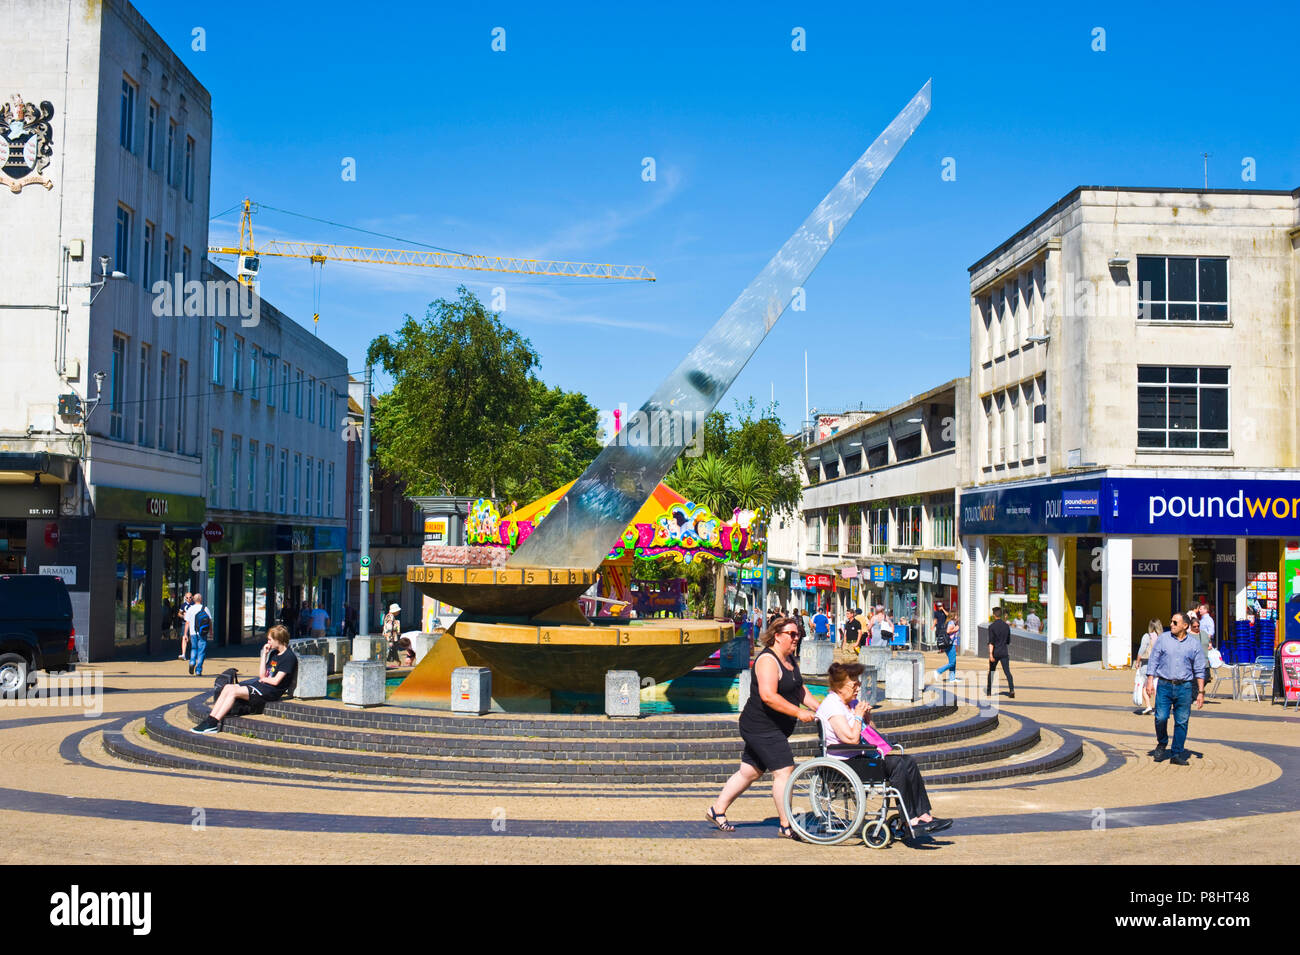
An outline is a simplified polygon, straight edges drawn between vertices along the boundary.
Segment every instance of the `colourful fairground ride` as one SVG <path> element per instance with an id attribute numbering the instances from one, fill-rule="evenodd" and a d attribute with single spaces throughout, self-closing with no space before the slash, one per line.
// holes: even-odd
<path id="1" fill-rule="evenodd" d="M 684 589 L 662 586 L 669 582 L 633 582 L 633 560 L 639 558 L 687 564 L 700 560 L 752 563 L 760 557 L 765 543 L 763 512 L 737 509 L 729 520 L 724 520 L 705 507 L 694 503 L 661 482 L 618 538 L 600 567 L 596 581 L 578 601 L 587 617 L 595 618 L 631 618 L 683 611 L 678 601 L 670 599 L 674 594 L 684 594 Z M 467 544 L 496 547 L 512 554 L 542 522 L 575 482 L 570 483 L 501 517 L 494 502 L 480 499 L 471 508 L 467 523 Z"/>

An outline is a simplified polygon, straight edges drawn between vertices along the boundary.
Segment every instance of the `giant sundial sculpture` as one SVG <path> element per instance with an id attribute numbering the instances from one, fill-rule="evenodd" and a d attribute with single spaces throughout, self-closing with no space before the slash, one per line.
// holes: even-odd
<path id="1" fill-rule="evenodd" d="M 675 441 L 614 443 L 607 445 L 545 519 L 499 569 L 427 565 L 408 567 L 408 579 L 424 594 L 463 609 L 449 636 L 426 656 L 392 697 L 393 702 L 447 699 L 450 668 L 465 661 L 490 667 L 495 677 L 546 690 L 601 691 L 607 669 L 630 669 L 661 682 L 685 674 L 734 636 L 731 623 L 705 620 L 656 620 L 635 624 L 604 625 L 582 616 L 576 599 L 594 583 L 596 571 L 616 540 L 693 437 L 678 428 Z M 930 109 L 931 89 L 928 81 L 848 171 L 641 408 L 642 420 L 698 421 L 713 410 L 801 287 Z"/>

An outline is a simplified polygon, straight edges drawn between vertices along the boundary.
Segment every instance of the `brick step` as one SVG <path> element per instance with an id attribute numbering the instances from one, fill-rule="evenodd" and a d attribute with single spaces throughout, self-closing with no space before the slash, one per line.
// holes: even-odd
<path id="1" fill-rule="evenodd" d="M 409 755 L 421 755 L 516 758 L 521 755 L 544 760 L 612 759 L 625 760 L 708 759 L 734 760 L 742 743 L 733 725 L 728 736 L 685 740 L 628 738 L 585 738 L 573 737 L 542 739 L 406 733 L 298 723 L 264 716 L 229 717 L 225 722 L 226 731 L 305 746 Z M 907 746 L 940 745 L 993 732 L 998 724 L 997 716 L 982 716 L 973 711 L 956 722 L 943 721 L 891 734 L 891 738 Z M 819 753 L 816 737 L 805 736 L 791 739 L 795 756 L 806 759 Z M 196 723 L 208 714 L 208 706 L 192 699 L 187 708 L 189 718 Z"/>
<path id="2" fill-rule="evenodd" d="M 205 736 L 189 732 L 179 707 L 166 714 L 151 714 L 144 722 L 149 736 L 165 746 L 201 755 L 306 770 L 461 780 L 540 781 L 578 781 L 606 778 L 611 780 L 668 783 L 724 781 L 735 771 L 740 740 L 735 741 L 727 753 L 711 757 L 707 754 L 680 753 L 670 758 L 628 759 L 606 753 L 562 752 L 558 758 L 547 759 L 495 756 L 485 759 L 478 754 L 459 756 L 439 753 L 411 754 L 330 748 L 282 737 L 250 740 L 233 727 L 230 732 Z M 1036 726 L 992 742 L 915 754 L 920 766 L 951 767 L 996 760 L 1033 746 L 1039 739 Z"/>
<path id="3" fill-rule="evenodd" d="M 350 727 L 356 729 L 480 737 L 582 738 L 691 739 L 721 738 L 734 735 L 737 715 L 711 716 L 668 715 L 615 721 L 601 716 L 574 717 L 531 714 L 489 714 L 482 716 L 455 716 L 434 711 L 388 706 L 370 709 L 351 708 L 337 701 L 304 701 L 292 700 L 266 705 L 265 715 L 298 722 Z M 873 720 L 884 732 L 945 719 L 957 712 L 958 704 L 949 696 L 945 702 L 895 707 L 891 705 L 873 711 Z M 795 736 L 816 736 L 810 723 L 797 726 Z M 207 702 L 209 693 L 197 698 Z"/>

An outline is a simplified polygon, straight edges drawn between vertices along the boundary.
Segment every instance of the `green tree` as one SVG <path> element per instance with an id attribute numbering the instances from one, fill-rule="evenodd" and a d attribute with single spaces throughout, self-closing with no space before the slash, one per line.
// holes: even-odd
<path id="1" fill-rule="evenodd" d="M 599 450 L 597 414 L 584 395 L 547 387 L 533 373 L 539 359 L 530 342 L 485 308 L 475 295 L 461 287 L 457 301 L 441 299 L 431 303 L 422 322 L 408 315 L 394 336 L 381 335 L 372 342 L 366 357 L 393 377 L 393 389 L 380 398 L 374 417 L 375 454 L 382 468 L 404 480 L 412 494 L 451 494 L 528 501 L 578 476 Z"/>

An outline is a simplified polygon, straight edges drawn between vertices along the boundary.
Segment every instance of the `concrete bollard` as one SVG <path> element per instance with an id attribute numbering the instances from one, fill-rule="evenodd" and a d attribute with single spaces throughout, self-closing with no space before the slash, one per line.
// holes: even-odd
<path id="1" fill-rule="evenodd" d="M 640 714 L 640 683 L 638 671 L 629 670 L 608 670 L 605 676 L 605 713 L 610 718 L 638 718 Z"/>
<path id="2" fill-rule="evenodd" d="M 750 661 L 750 642 L 748 638 L 742 635 L 722 645 L 720 656 L 720 668 L 725 669 L 739 670 L 748 668 Z"/>
<path id="3" fill-rule="evenodd" d="M 878 674 L 883 674 L 885 663 L 891 659 L 894 653 L 887 647 L 873 646 L 865 646 L 859 651 L 858 662 L 865 666 L 875 668 Z"/>
<path id="4" fill-rule="evenodd" d="M 743 710 L 752 691 L 752 685 L 753 673 L 751 669 L 747 669 L 740 672 L 738 676 L 738 712 Z"/>
<path id="5" fill-rule="evenodd" d="M 415 656 L 416 666 L 429 653 L 440 639 L 445 635 L 445 631 L 439 631 L 431 633 L 417 632 L 412 638 L 412 646 Z"/>
<path id="6" fill-rule="evenodd" d="M 298 668 L 294 694 L 295 698 L 304 700 L 311 699 L 321 699 L 327 697 L 328 673 L 328 657 L 321 654 L 306 654 L 298 657 Z"/>
<path id="7" fill-rule="evenodd" d="M 876 667 L 865 665 L 862 676 L 862 684 L 858 698 L 875 706 L 878 690 L 878 671 Z"/>
<path id="8" fill-rule="evenodd" d="M 354 660 L 344 665 L 342 683 L 342 701 L 348 705 L 367 707 L 382 705 L 385 701 L 386 666 L 382 660 Z"/>
<path id="9" fill-rule="evenodd" d="M 799 665 L 802 672 L 812 674 L 826 674 L 834 660 L 835 645 L 833 641 L 805 639 L 802 644 L 799 660 Z"/>
<path id="10" fill-rule="evenodd" d="M 341 673 L 344 667 L 352 658 L 352 638 L 328 637 L 324 639 L 329 673 Z"/>
<path id="11" fill-rule="evenodd" d="M 916 669 L 913 660 L 889 660 L 885 665 L 886 699 L 892 702 L 913 703 L 920 697 L 920 682 L 917 677 Z"/>
<path id="12" fill-rule="evenodd" d="M 463 713 L 481 715 L 489 712 L 491 704 L 491 672 L 489 668 L 471 667 L 458 667 L 452 670 L 450 687 L 451 691 L 451 709 L 453 713 Z"/>
<path id="13" fill-rule="evenodd" d="M 383 637 L 371 635 L 366 637 L 357 636 L 352 639 L 352 645 L 351 660 L 356 661 L 377 661 L 382 664 L 386 662 L 387 656 L 387 644 Z"/>

